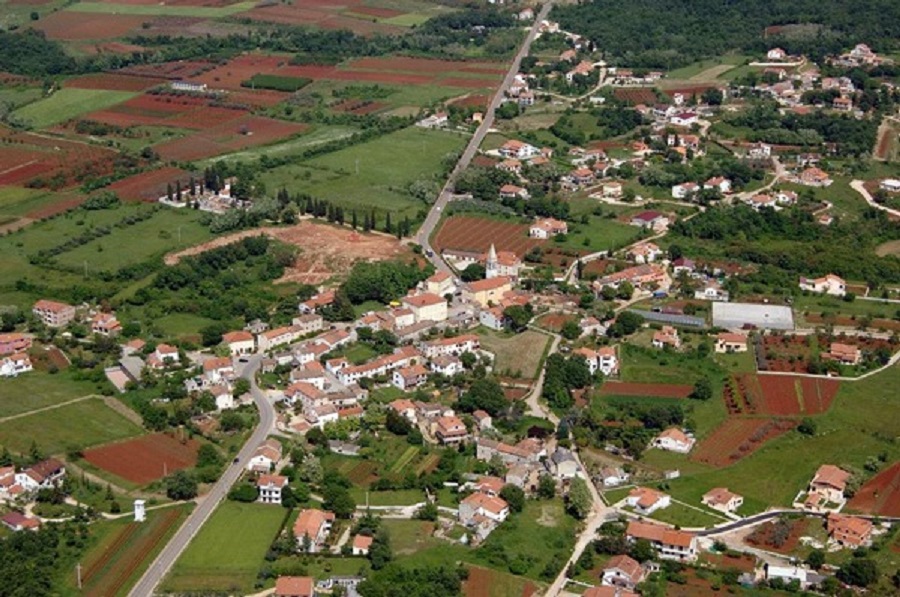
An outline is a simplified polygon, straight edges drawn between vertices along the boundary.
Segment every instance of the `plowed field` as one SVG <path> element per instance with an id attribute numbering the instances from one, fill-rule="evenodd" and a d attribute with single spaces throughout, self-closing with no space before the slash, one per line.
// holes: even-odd
<path id="1" fill-rule="evenodd" d="M 137 438 L 84 451 L 84 458 L 93 465 L 134 483 L 145 484 L 162 478 L 175 471 L 191 467 L 196 464 L 197 452 L 200 444 L 194 440 L 181 441 L 167 434 L 158 433 Z"/>
<path id="2" fill-rule="evenodd" d="M 707 437 L 701 441 L 698 447 L 693 451 L 692 459 L 696 461 L 719 467 L 727 466 L 753 453 L 768 441 L 785 433 L 796 426 L 796 421 L 755 418 L 732 417 L 727 419 Z"/>
<path id="3" fill-rule="evenodd" d="M 434 244 L 435 248 L 440 251 L 447 249 L 476 252 L 487 252 L 493 243 L 497 251 L 511 251 L 521 258 L 533 247 L 543 245 L 544 241 L 528 237 L 529 225 L 465 216 L 452 216 L 445 221 L 436 236 Z"/>
<path id="4" fill-rule="evenodd" d="M 847 506 L 851 509 L 875 515 L 900 517 L 900 462 L 897 462 L 866 482 L 856 493 Z"/>
<path id="5" fill-rule="evenodd" d="M 600 391 L 601 395 L 618 395 L 652 397 L 679 398 L 687 398 L 693 390 L 693 386 L 689 385 L 650 383 L 638 383 L 628 382 L 608 381 L 603 384 Z"/>

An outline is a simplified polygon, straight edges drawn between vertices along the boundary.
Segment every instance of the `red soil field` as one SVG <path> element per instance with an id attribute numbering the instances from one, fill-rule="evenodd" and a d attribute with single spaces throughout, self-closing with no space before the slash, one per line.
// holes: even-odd
<path id="1" fill-rule="evenodd" d="M 59 40 L 103 40 L 123 37 L 133 30 L 138 29 L 147 18 L 142 16 L 134 15 L 99 14 L 62 11 L 52 13 L 33 23 L 33 27 L 45 32 L 48 38 Z"/>
<path id="2" fill-rule="evenodd" d="M 194 78 L 194 80 L 204 83 L 215 89 L 224 89 L 243 90 L 241 83 L 260 73 L 267 74 L 286 74 L 277 71 L 282 68 L 289 65 L 290 57 L 248 55 L 234 58 L 226 64 L 212 69 Z"/>
<path id="3" fill-rule="evenodd" d="M 804 316 L 808 323 L 815 324 L 833 323 L 834 325 L 848 327 L 858 327 L 861 321 L 855 320 L 848 316 L 829 316 L 826 321 L 820 313 L 811 313 Z M 868 329 L 883 329 L 891 331 L 900 331 L 900 321 L 880 319 L 872 319 Z"/>
<path id="4" fill-rule="evenodd" d="M 485 95 L 468 95 L 452 101 L 449 104 L 464 108 L 472 107 L 473 108 L 486 108 L 490 100 L 490 97 Z"/>
<path id="5" fill-rule="evenodd" d="M 116 71 L 119 74 L 124 74 L 157 78 L 161 78 L 171 80 L 178 80 L 197 77 L 200 74 L 215 67 L 213 63 L 197 61 L 177 61 L 164 63 L 139 65 L 124 68 Z"/>
<path id="6" fill-rule="evenodd" d="M 270 143 L 301 133 L 307 129 L 307 125 L 286 122 L 258 116 L 246 116 L 198 132 L 187 137 L 159 144 L 153 147 L 164 160 L 189 161 L 213 156 Z"/>
<path id="7" fill-rule="evenodd" d="M 729 417 L 695 448 L 691 457 L 695 461 L 701 462 L 717 467 L 727 466 L 753 453 L 768 441 L 787 432 L 797 426 L 795 421 L 758 418 Z"/>
<path id="8" fill-rule="evenodd" d="M 123 127 L 145 125 L 155 125 L 200 130 L 219 125 L 247 114 L 245 110 L 233 107 L 212 106 L 210 98 L 183 95 L 179 96 L 165 94 L 155 95 L 145 94 L 104 110 L 90 113 L 85 119 Z"/>
<path id="9" fill-rule="evenodd" d="M 174 187 L 175 182 L 180 180 L 186 187 L 189 183 L 189 174 L 181 169 L 170 167 L 166 167 L 158 170 L 138 174 L 116 181 L 105 189 L 115 192 L 122 200 L 131 201 L 155 201 L 166 192 L 167 185 L 171 183 Z"/>
<path id="10" fill-rule="evenodd" d="M 640 383 L 611 381 L 607 381 L 601 386 L 600 395 L 618 395 L 652 397 L 677 398 L 687 398 L 693 390 L 693 386 L 687 385 L 652 383 Z"/>
<path id="11" fill-rule="evenodd" d="M 614 92 L 615 97 L 620 100 L 630 102 L 634 104 L 642 104 L 653 105 L 658 101 L 655 92 L 650 88 L 617 88 Z"/>
<path id="12" fill-rule="evenodd" d="M 847 506 L 851 509 L 874 515 L 889 516 L 896 517 L 900 516 L 900 462 L 897 462 L 879 473 L 864 484 L 849 502 Z"/>
<path id="13" fill-rule="evenodd" d="M 92 75 L 86 75 L 67 80 L 64 84 L 65 87 L 72 88 L 105 90 L 120 91 L 142 91 L 161 84 L 165 82 L 164 79 L 114 74 L 94 74 Z"/>
<path id="14" fill-rule="evenodd" d="M 768 522 L 758 527 L 745 539 L 745 543 L 755 546 L 761 547 L 767 550 L 785 554 L 790 554 L 795 550 L 799 542 L 800 537 L 806 534 L 810 521 L 809 519 L 803 518 L 804 519 L 790 520 L 786 523 L 790 525 L 790 530 L 784 542 L 779 546 L 774 543 L 773 539 L 776 526 L 782 523 L 776 522 Z"/>
<path id="15" fill-rule="evenodd" d="M 88 176 L 102 176 L 112 172 L 112 166 L 116 153 L 109 149 L 75 141 L 0 128 L 0 185 L 12 185 L 29 183 L 40 177 L 45 181 L 61 173 L 65 178 L 61 188 L 74 184 Z"/>
<path id="16" fill-rule="evenodd" d="M 681 94 L 687 98 L 694 94 L 698 95 L 711 88 L 721 87 L 722 86 L 715 83 L 707 83 L 705 84 L 698 84 L 669 89 L 662 90 L 664 94 L 673 97 L 677 94 Z"/>
<path id="17" fill-rule="evenodd" d="M 763 394 L 763 412 L 774 415 L 820 414 L 828 411 L 841 383 L 837 380 L 794 376 L 772 375 L 758 375 L 759 384 Z"/>
<path id="18" fill-rule="evenodd" d="M 497 81 L 489 79 L 468 78 L 454 77 L 436 79 L 437 83 L 444 86 L 474 89 L 493 87 Z"/>
<path id="19" fill-rule="evenodd" d="M 537 322 L 538 325 L 554 332 L 559 332 L 564 324 L 574 317 L 565 314 L 556 312 L 557 313 L 550 313 L 539 318 Z"/>
<path id="20" fill-rule="evenodd" d="M 541 246 L 545 242 L 528 237 L 528 225 L 468 216 L 452 216 L 446 220 L 436 235 L 434 245 L 437 250 L 451 249 L 464 251 L 481 252 L 487 252 L 493 242 L 497 251 L 511 251 L 521 258 L 534 246 Z"/>
<path id="21" fill-rule="evenodd" d="M 158 433 L 85 451 L 84 458 L 93 465 L 134 483 L 145 484 L 160 479 L 174 471 L 188 468 L 195 465 L 200 444 L 194 440 L 180 441 L 166 434 Z"/>

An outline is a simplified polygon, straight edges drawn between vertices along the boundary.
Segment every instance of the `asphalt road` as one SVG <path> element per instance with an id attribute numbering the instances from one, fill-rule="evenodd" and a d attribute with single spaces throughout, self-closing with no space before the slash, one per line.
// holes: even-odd
<path id="1" fill-rule="evenodd" d="M 515 57 L 504 79 L 494 95 L 483 117 L 482 122 L 470 140 L 419 230 L 416 236 L 417 241 L 424 249 L 437 270 L 452 274 L 452 271 L 439 254 L 430 246 L 429 239 L 439 221 L 443 211 L 452 199 L 452 190 L 457 176 L 466 169 L 476 154 L 484 139 L 493 126 L 496 110 L 501 105 L 506 90 L 510 87 L 519 71 L 522 59 L 527 56 L 531 45 L 537 34 L 542 20 L 546 19 L 553 4 L 552 0 L 545 3 L 535 19 L 533 24 Z"/>
<path id="2" fill-rule="evenodd" d="M 230 464 L 217 482 L 203 498 L 129 593 L 129 597 L 146 597 L 154 594 L 159 584 L 200 529 L 240 476 L 245 466 L 255 450 L 275 428 L 276 413 L 273 405 L 255 382 L 255 374 L 263 356 L 258 354 L 252 356 L 241 372 L 241 376 L 250 381 L 252 397 L 260 413 L 260 421 L 253 433 L 238 454 L 238 462 Z"/>

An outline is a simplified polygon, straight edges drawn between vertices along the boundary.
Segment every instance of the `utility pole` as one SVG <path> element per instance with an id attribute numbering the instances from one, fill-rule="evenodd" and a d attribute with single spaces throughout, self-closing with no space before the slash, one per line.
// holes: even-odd
<path id="1" fill-rule="evenodd" d="M 78 590 L 82 589 L 82 577 L 81 573 L 82 569 L 80 562 L 76 564 L 77 584 Z"/>

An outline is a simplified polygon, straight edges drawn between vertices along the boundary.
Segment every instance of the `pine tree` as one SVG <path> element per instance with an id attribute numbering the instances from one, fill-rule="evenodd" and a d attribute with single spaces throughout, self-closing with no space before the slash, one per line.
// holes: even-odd
<path id="1" fill-rule="evenodd" d="M 182 189 L 181 185 L 180 180 L 176 180 L 176 194 L 178 201 L 181 201 L 182 193 Z"/>
<path id="2" fill-rule="evenodd" d="M 190 196 L 194 197 L 195 195 L 196 197 L 196 183 L 195 179 L 192 175 L 190 178 Z"/>
<path id="3" fill-rule="evenodd" d="M 173 201 L 173 188 L 171 184 L 172 183 L 167 183 L 167 198 L 169 202 Z"/>
<path id="4" fill-rule="evenodd" d="M 386 214 L 384 232 L 389 234 L 391 233 L 393 228 L 391 223 L 391 219 L 390 212 L 387 212 Z"/>
<path id="5" fill-rule="evenodd" d="M 351 214 L 351 223 L 353 230 L 356 230 L 358 227 L 357 214 L 355 210 L 353 210 Z"/>

